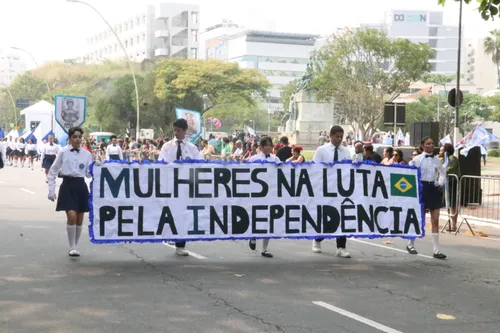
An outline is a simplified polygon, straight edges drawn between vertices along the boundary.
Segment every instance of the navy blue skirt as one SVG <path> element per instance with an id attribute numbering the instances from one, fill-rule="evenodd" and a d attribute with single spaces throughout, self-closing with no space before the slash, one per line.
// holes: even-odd
<path id="1" fill-rule="evenodd" d="M 28 151 L 28 156 L 32 157 L 36 157 L 37 155 L 37 151 L 35 150 L 32 150 Z"/>
<path id="2" fill-rule="evenodd" d="M 56 157 L 55 155 L 45 155 L 45 156 L 42 162 L 42 168 L 45 169 L 50 169 L 54 162 Z"/>
<path id="3" fill-rule="evenodd" d="M 1 153 L 0 154 L 0 169 L 3 169 L 4 167 L 3 157 Z"/>
<path id="4" fill-rule="evenodd" d="M 422 181 L 423 186 L 422 197 L 422 201 L 424 204 L 426 211 L 427 209 L 431 210 L 440 209 L 443 207 L 443 196 L 442 192 L 440 188 L 435 186 L 433 182 Z"/>
<path id="5" fill-rule="evenodd" d="M 13 150 L 9 147 L 7 147 L 6 151 L 6 155 L 9 156 L 13 155 Z"/>
<path id="6" fill-rule="evenodd" d="M 89 212 L 89 206 L 88 202 L 89 198 L 89 190 L 84 178 L 80 177 L 70 177 L 62 176 L 63 181 L 59 189 L 59 192 L 57 200 L 56 211 L 74 211 L 78 213 L 84 213 Z"/>

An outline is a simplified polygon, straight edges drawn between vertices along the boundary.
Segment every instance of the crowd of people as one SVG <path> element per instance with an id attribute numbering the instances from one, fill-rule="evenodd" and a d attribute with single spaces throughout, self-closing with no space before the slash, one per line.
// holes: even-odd
<path id="1" fill-rule="evenodd" d="M 31 141 L 25 144 L 23 139 L 0 142 L 0 155 L 9 165 L 23 167 L 28 156 L 29 166 L 33 169 L 33 159 L 40 157 L 49 185 L 49 199 L 57 202 L 56 211 L 66 211 L 67 219 L 67 230 L 70 247 L 69 255 L 73 257 L 80 255 L 76 248 L 81 231 L 84 213 L 88 212 L 88 188 L 83 178 L 89 177 L 89 167 L 92 162 L 100 163 L 104 160 L 155 161 L 171 163 L 176 160 L 189 159 L 201 160 L 220 159 L 228 161 L 251 162 L 262 160 L 279 163 L 284 162 L 302 163 L 306 160 L 302 153 L 302 147 L 291 145 L 287 136 L 281 137 L 279 144 L 274 144 L 270 136 L 250 137 L 239 131 L 227 137 L 218 137 L 211 135 L 208 140 L 200 140 L 194 145 L 186 139 L 187 123 L 185 119 L 177 119 L 173 124 L 174 139 L 168 140 L 137 140 L 133 138 L 120 140 L 114 135 L 107 141 L 94 142 L 90 139 L 84 139 L 82 129 L 77 127 L 69 130 L 68 146 L 61 148 L 53 137 L 37 146 Z M 453 158 L 453 146 L 449 144 L 444 146 L 439 157 L 434 154 L 434 141 L 430 138 L 424 138 L 420 146 L 412 154 L 410 164 L 421 168 L 423 188 L 422 202 L 431 215 L 433 248 L 434 258 L 441 259 L 447 258 L 439 249 L 439 209 L 443 206 L 442 189 L 446 181 L 446 173 L 460 174 L 457 160 Z M 382 158 L 374 149 L 373 145 L 357 141 L 353 142 L 354 153 L 347 147 L 343 127 L 333 126 L 324 140 L 319 140 L 319 146 L 316 150 L 312 159 L 316 163 L 349 160 L 356 162 L 369 161 L 386 165 L 395 164 L 405 164 L 402 150 L 386 147 Z M 350 258 L 351 254 L 347 250 L 347 237 L 337 237 L 337 257 Z M 263 239 L 261 251 L 263 257 L 273 258 L 268 249 L 270 239 Z M 186 256 L 190 253 L 185 250 L 186 242 L 179 242 L 175 244 L 177 255 Z M 321 253 L 321 239 L 314 239 L 312 247 L 313 253 Z M 410 240 L 406 249 L 411 254 L 417 254 L 414 240 Z M 55 193 L 55 181 L 57 177 L 64 179 L 57 197 Z M 256 238 L 249 241 L 249 249 L 256 250 Z M 452 200 L 456 206 L 456 197 Z"/>

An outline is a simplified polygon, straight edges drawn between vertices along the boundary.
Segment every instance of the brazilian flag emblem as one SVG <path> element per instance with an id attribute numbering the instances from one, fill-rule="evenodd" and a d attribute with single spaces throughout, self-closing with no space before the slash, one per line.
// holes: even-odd
<path id="1" fill-rule="evenodd" d="M 390 178 L 391 184 L 391 196 L 412 197 L 417 197 L 417 186 L 416 177 L 413 175 L 395 174 L 391 174 Z"/>

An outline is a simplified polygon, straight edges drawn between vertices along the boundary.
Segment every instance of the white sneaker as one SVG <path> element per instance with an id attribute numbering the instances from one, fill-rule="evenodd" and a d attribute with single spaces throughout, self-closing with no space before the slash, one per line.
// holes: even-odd
<path id="1" fill-rule="evenodd" d="M 186 248 L 176 248 L 176 254 L 180 256 L 189 256 L 189 252 L 184 249 Z"/>
<path id="2" fill-rule="evenodd" d="M 168 245 L 175 246 L 175 242 L 172 242 L 171 241 L 167 242 Z"/>
<path id="3" fill-rule="evenodd" d="M 315 240 L 313 242 L 312 251 L 315 253 L 322 253 L 321 246 L 321 242 L 319 242 Z"/>
<path id="4" fill-rule="evenodd" d="M 69 252 L 69 256 L 72 257 L 79 257 L 80 255 L 80 253 L 75 249 L 71 249 Z"/>
<path id="5" fill-rule="evenodd" d="M 351 257 L 350 253 L 346 251 L 347 250 L 343 248 L 339 248 L 339 250 L 338 248 L 336 254 L 338 257 L 345 258 L 351 258 Z"/>

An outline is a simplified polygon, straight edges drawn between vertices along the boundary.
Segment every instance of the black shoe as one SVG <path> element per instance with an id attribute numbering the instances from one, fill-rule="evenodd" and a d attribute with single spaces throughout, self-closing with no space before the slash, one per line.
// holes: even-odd
<path id="1" fill-rule="evenodd" d="M 406 249 L 407 250 L 409 254 L 413 254 L 414 255 L 418 254 L 418 253 L 414 247 L 413 246 L 409 247 L 411 246 L 407 246 Z"/>
<path id="2" fill-rule="evenodd" d="M 433 257 L 437 259 L 441 259 L 442 260 L 447 258 L 447 256 L 440 252 L 436 252 L 438 253 L 434 253 L 433 256 Z"/>
<path id="3" fill-rule="evenodd" d="M 264 251 L 260 254 L 263 254 L 261 255 L 267 258 L 273 258 L 273 256 L 270 252 L 266 251 Z"/>
<path id="4" fill-rule="evenodd" d="M 255 250 L 256 248 L 256 239 L 251 239 L 249 242 L 249 246 L 251 250 Z"/>

